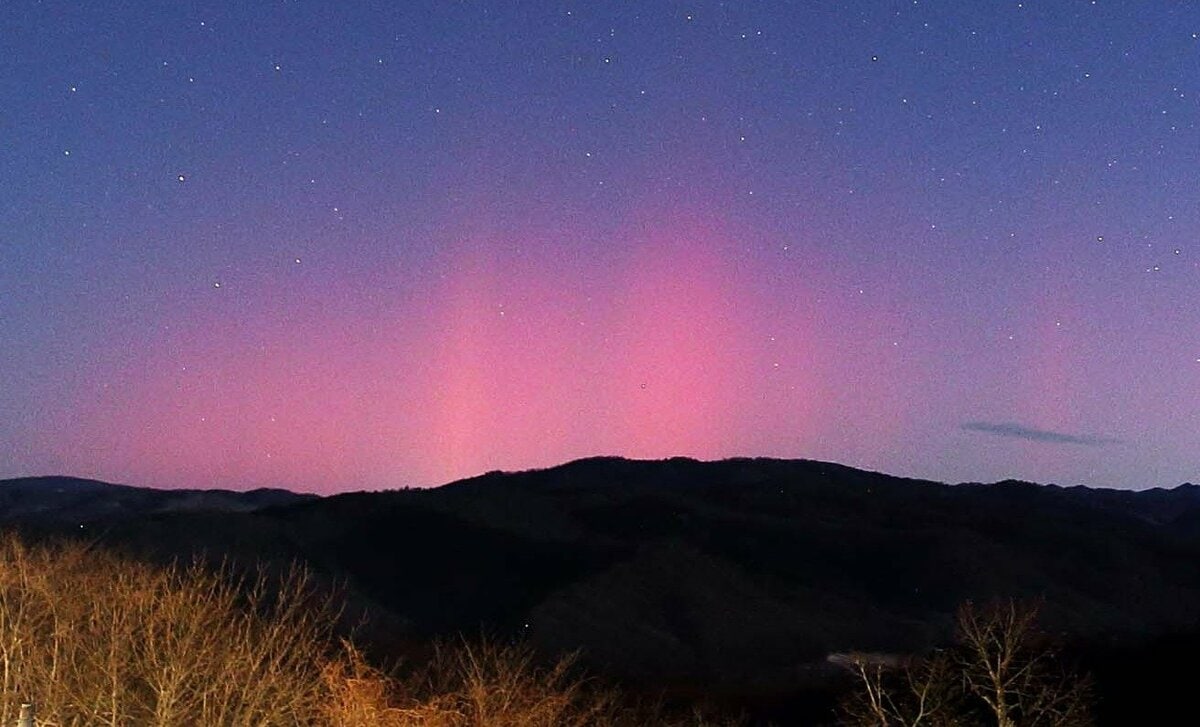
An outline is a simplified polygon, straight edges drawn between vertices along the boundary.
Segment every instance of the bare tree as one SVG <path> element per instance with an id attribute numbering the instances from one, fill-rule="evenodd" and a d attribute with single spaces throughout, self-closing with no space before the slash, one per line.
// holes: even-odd
<path id="1" fill-rule="evenodd" d="M 1009 600 L 978 609 L 972 602 L 965 603 L 958 611 L 959 666 L 966 690 L 983 702 L 999 727 L 1072 727 L 1091 723 L 1087 708 L 1090 694 L 1090 680 L 1077 676 L 1062 668 L 1055 649 L 1040 635 L 1036 627 L 1038 609 L 1036 605 Z"/>
<path id="2" fill-rule="evenodd" d="M 857 677 L 861 690 L 843 703 L 843 722 L 863 727 L 949 727 L 960 723 L 957 715 L 960 685 L 953 672 L 953 666 L 945 654 L 936 653 L 925 658 L 914 659 L 900 665 L 863 654 L 851 654 L 848 664 Z"/>
<path id="3" fill-rule="evenodd" d="M 997 727 L 1081 727 L 1092 723 L 1089 711 L 1090 681 L 1063 668 L 1054 647 L 1036 629 L 1038 609 L 1033 605 L 1010 600 L 979 609 L 968 601 L 958 611 L 956 644 L 947 650 L 898 662 L 856 653 L 841 661 L 855 673 L 859 687 L 842 703 L 842 723 L 866 727 L 949 727 L 953 725 L 993 725 Z"/>

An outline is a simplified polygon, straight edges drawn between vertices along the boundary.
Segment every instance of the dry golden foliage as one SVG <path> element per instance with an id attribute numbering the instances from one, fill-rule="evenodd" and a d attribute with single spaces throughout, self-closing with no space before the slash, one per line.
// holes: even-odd
<path id="1" fill-rule="evenodd" d="M 37 704 L 39 725 L 255 725 L 304 723 L 324 697 L 320 677 L 331 620 L 321 608 L 314 608 L 305 575 L 297 569 L 268 586 L 266 578 L 241 583 L 228 572 L 214 573 L 196 565 L 182 568 L 157 568 L 73 544 L 28 547 L 15 537 L 0 539 L 0 724 L 12 724 L 23 700 Z"/>
<path id="2" fill-rule="evenodd" d="M 574 657 L 566 657 L 549 667 L 538 666 L 529 648 L 484 640 L 476 645 L 463 642 L 452 647 L 440 646 L 414 694 L 415 700 L 404 709 L 408 724 L 451 727 L 472 727 L 488 725 L 509 725 L 525 727 L 580 727 L 617 724 L 621 711 L 611 692 L 594 688 L 585 680 L 574 674 Z"/>
<path id="3" fill-rule="evenodd" d="M 574 656 L 566 656 L 547 666 L 541 666 L 530 648 L 484 638 L 474 642 L 463 641 L 436 646 L 434 658 L 402 681 L 389 678 L 366 664 L 349 645 L 346 658 L 337 668 L 350 670 L 329 672 L 333 711 L 326 714 L 332 724 L 377 727 L 642 727 L 719 727 L 740 722 L 713 720 L 700 712 L 676 716 L 656 706 L 624 704 L 616 691 L 601 686 L 579 674 Z"/>
<path id="4" fill-rule="evenodd" d="M 343 658 L 330 660 L 323 669 L 322 678 L 328 697 L 323 703 L 320 716 L 323 723 L 333 725 L 348 725 L 354 727 L 400 727 L 411 723 L 405 716 L 403 711 L 393 706 L 399 696 L 396 692 L 396 682 L 381 671 L 367 663 L 359 651 L 350 642 L 343 642 Z"/>
<path id="5" fill-rule="evenodd" d="M 238 577 L 228 569 L 216 572 L 199 566 L 157 567 L 74 543 L 30 546 L 14 536 L 0 537 L 0 725 L 15 724 L 22 701 L 35 703 L 40 727 L 172 726 L 501 727 L 612 727 L 644 724 L 703 727 L 708 724 L 701 716 L 670 720 L 660 710 L 621 707 L 617 693 L 579 676 L 570 657 L 543 668 L 528 648 L 486 641 L 439 648 L 431 662 L 402 680 L 371 665 L 351 642 L 336 639 L 333 629 L 336 614 L 328 602 L 315 598 L 307 576 L 298 568 L 277 577 Z"/>

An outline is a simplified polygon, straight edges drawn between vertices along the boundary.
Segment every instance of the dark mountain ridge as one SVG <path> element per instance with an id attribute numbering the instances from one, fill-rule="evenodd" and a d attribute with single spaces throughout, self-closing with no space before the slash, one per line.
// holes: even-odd
<path id="1" fill-rule="evenodd" d="M 1200 486 L 1133 491 L 1035 485 L 1023 482 L 951 485 L 894 477 L 816 461 L 763 459 L 639 461 L 605 457 L 575 461 L 551 469 L 512 473 L 494 472 L 431 489 L 349 493 L 321 498 L 268 490 L 249 493 L 149 490 L 78 480 L 30 479 L 0 483 L 0 524 L 36 524 L 40 532 L 75 533 L 85 519 L 89 539 L 158 558 L 205 552 L 242 559 L 299 560 L 330 579 L 345 579 L 355 600 L 391 630 L 402 624 L 405 639 L 480 630 L 519 635 L 546 651 L 582 649 L 589 663 L 611 675 L 634 682 L 745 692 L 786 692 L 828 674 L 827 654 L 850 649 L 908 652 L 949 639 L 955 609 L 963 600 L 1014 597 L 1043 599 L 1046 626 L 1073 639 L 1129 641 L 1197 630 L 1200 600 Z"/>
<path id="2" fill-rule="evenodd" d="M 317 497 L 281 489 L 262 488 L 243 492 L 214 489 L 162 489 L 135 487 L 82 478 L 59 476 L 43 476 L 0 480 L 0 516 L 4 521 L 36 520 L 84 523 L 114 518 L 189 511 L 248 512 L 268 507 L 292 504 Z"/>

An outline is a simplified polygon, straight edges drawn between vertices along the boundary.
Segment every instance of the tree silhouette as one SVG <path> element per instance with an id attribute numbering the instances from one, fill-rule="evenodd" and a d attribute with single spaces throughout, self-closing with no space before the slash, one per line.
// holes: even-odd
<path id="1" fill-rule="evenodd" d="M 987 725 L 997 727 L 1079 727 L 1090 724 L 1090 680 L 1063 668 L 1056 647 L 1037 630 L 1038 606 L 1009 599 L 980 608 L 968 601 L 958 609 L 956 639 L 953 647 L 903 661 L 865 654 L 852 654 L 846 662 L 857 677 L 858 689 L 843 701 L 842 723 L 864 727 L 948 727 L 952 725 Z"/>

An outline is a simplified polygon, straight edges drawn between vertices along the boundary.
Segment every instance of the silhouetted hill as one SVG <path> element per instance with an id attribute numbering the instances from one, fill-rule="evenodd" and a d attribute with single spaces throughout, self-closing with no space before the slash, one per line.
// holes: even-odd
<path id="1" fill-rule="evenodd" d="M 47 476 L 0 480 L 0 517 L 6 521 L 83 523 L 172 512 L 207 511 L 220 512 L 248 512 L 267 507 L 291 504 L 316 497 L 278 489 L 260 489 L 244 492 L 221 490 L 164 490 L 124 486 L 94 480 L 59 476 Z"/>
<path id="2" fill-rule="evenodd" d="M 65 532 L 86 514 L 90 538 L 159 556 L 197 551 L 276 560 L 299 558 L 327 577 L 347 579 L 355 597 L 391 624 L 404 623 L 406 639 L 486 629 L 523 636 L 541 648 L 556 651 L 582 648 L 591 663 L 619 677 L 652 684 L 764 693 L 786 691 L 823 677 L 828 653 L 856 649 L 905 652 L 948 639 L 955 607 L 964 600 L 1014 596 L 1045 599 L 1044 619 L 1051 629 L 1082 640 L 1134 639 L 1196 630 L 1200 603 L 1200 486 L 1133 492 L 1008 482 L 951 486 L 872 473 L 830 463 L 760 459 L 636 461 L 595 457 L 540 471 L 491 473 L 434 489 L 357 493 L 319 498 L 277 492 L 241 493 L 154 491 L 57 478 L 0 483 L 0 521 L 59 523 Z"/>

